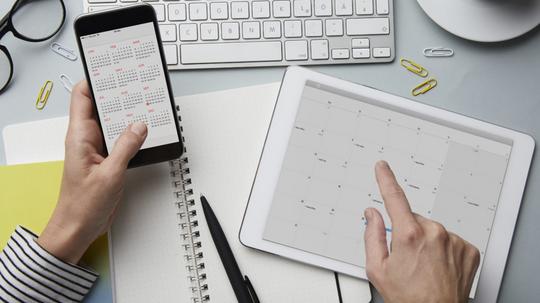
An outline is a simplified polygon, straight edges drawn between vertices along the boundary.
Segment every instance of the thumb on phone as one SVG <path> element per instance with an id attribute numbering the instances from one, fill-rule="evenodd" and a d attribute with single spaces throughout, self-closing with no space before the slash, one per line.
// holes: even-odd
<path id="1" fill-rule="evenodd" d="M 105 161 L 110 162 L 107 164 L 114 168 L 122 170 L 126 169 L 130 161 L 136 154 L 146 139 L 148 130 L 146 124 L 142 122 L 136 122 L 128 127 L 117 140 L 111 152 Z"/>

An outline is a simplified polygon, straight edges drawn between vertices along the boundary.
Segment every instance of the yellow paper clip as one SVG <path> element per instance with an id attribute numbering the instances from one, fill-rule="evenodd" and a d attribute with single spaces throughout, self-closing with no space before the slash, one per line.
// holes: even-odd
<path id="1" fill-rule="evenodd" d="M 437 80 L 433 78 L 431 78 L 424 82 L 423 82 L 417 86 L 412 90 L 412 94 L 413 96 L 417 96 L 421 94 L 423 94 L 429 91 L 435 87 L 437 86 Z"/>
<path id="2" fill-rule="evenodd" d="M 53 87 L 53 82 L 49 80 L 45 82 L 45 83 L 41 88 L 35 104 L 37 110 L 42 110 L 46 105 L 49 97 Z"/>
<path id="3" fill-rule="evenodd" d="M 408 59 L 403 58 L 400 60 L 400 64 L 408 70 L 421 77 L 427 77 L 428 73 L 428 72 L 425 68 L 418 64 Z"/>

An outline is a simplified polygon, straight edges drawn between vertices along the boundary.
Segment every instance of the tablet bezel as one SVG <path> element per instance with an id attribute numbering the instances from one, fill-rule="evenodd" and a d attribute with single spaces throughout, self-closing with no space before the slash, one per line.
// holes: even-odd
<path id="1" fill-rule="evenodd" d="M 496 300 L 503 274 L 520 206 L 535 145 L 534 140 L 531 136 L 476 119 L 393 95 L 371 88 L 318 73 L 299 67 L 289 67 L 284 75 L 255 177 L 239 234 L 240 241 L 243 245 L 275 254 L 291 259 L 361 278 L 368 279 L 364 268 L 262 239 L 271 204 L 290 136 L 305 85 L 310 81 L 345 92 L 366 97 L 394 110 L 417 116 L 427 117 L 445 125 L 467 131 L 471 133 L 510 141 L 512 149 L 489 242 L 487 247 L 477 290 L 475 302 L 492 302 Z"/>

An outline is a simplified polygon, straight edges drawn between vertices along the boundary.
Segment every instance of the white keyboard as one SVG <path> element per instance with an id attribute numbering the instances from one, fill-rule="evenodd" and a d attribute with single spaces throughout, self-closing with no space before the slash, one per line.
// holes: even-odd
<path id="1" fill-rule="evenodd" d="M 243 0 L 214 1 L 192 0 L 83 0 L 85 12 L 92 12 L 140 2 L 148 2 L 154 7 L 160 24 L 160 30 L 169 69 L 188 69 L 268 66 L 342 64 L 392 62 L 395 56 L 393 8 L 393 0 Z"/>

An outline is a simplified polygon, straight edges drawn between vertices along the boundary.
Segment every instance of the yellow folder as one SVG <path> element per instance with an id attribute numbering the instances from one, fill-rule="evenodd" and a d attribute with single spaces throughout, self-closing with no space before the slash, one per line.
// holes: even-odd
<path id="1" fill-rule="evenodd" d="M 62 175 L 63 166 L 63 162 L 48 162 L 43 163 L 7 166 L 0 167 L 0 247 L 4 247 L 11 234 L 17 225 L 21 225 L 38 234 L 43 230 L 56 204 L 59 192 Z"/>

